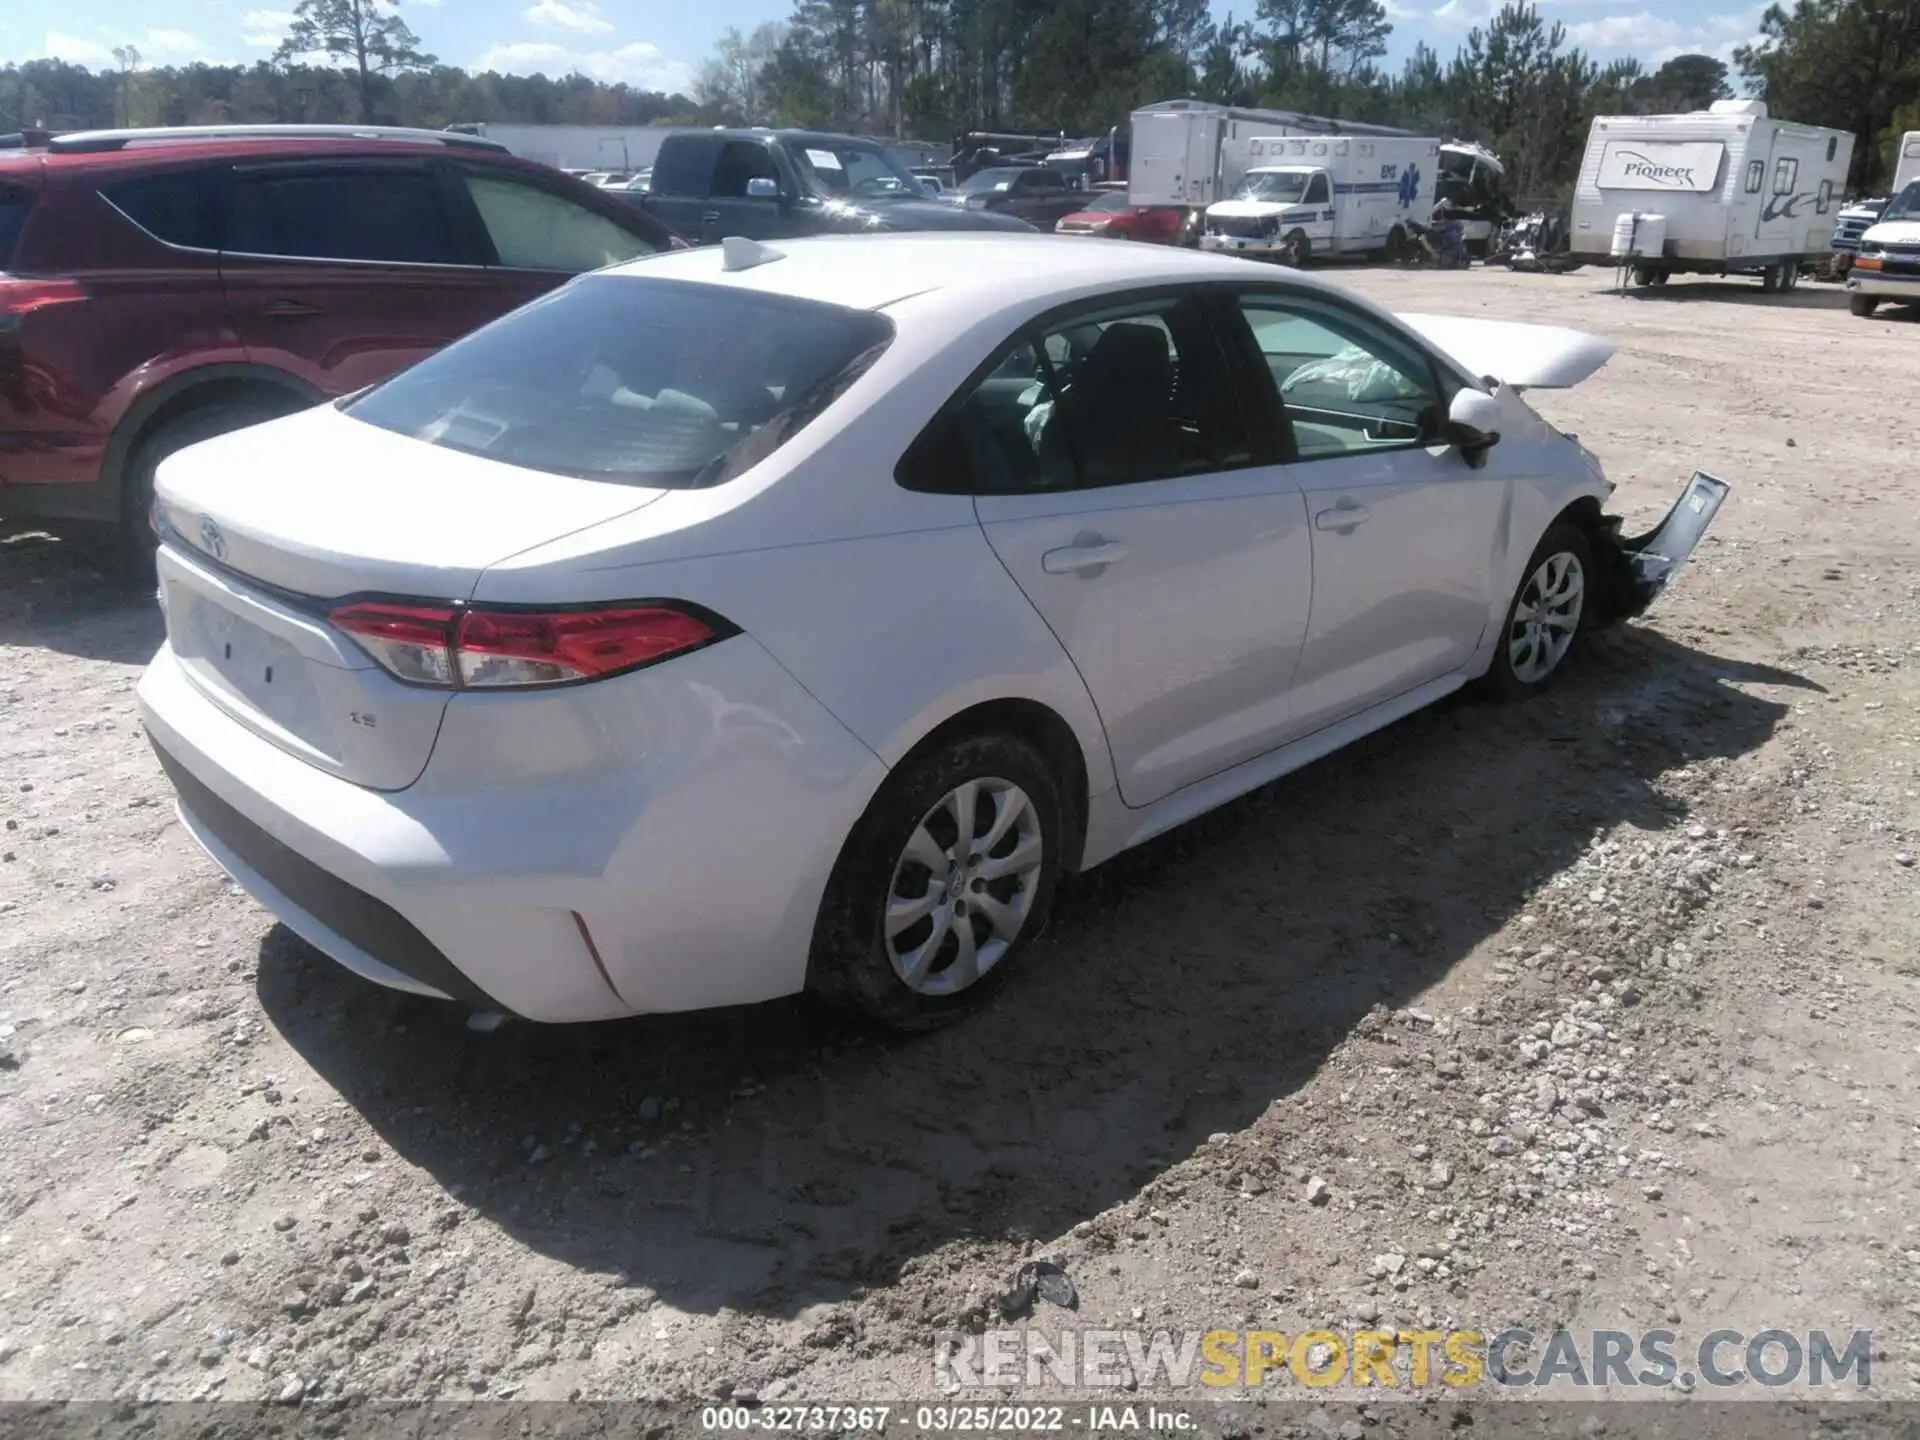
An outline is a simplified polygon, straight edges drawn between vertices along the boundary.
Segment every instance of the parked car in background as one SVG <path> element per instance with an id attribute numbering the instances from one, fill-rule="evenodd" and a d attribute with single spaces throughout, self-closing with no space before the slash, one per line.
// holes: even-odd
<path id="1" fill-rule="evenodd" d="M 1062 217 L 1056 224 L 1056 233 L 1099 236 L 1105 238 L 1145 241 L 1166 244 L 1175 244 L 1188 211 L 1181 206 L 1134 206 L 1123 189 L 1095 195 L 1080 208 Z"/>
<path id="2" fill-rule="evenodd" d="M 538 1020 L 567 1022 L 758 1001 L 809 989 L 885 1024 L 920 1030 L 960 1017 L 995 990 L 1043 926 L 1058 877 L 1089 868 L 1478 680 L 1509 699 L 1537 693 L 1565 670 L 1591 629 L 1646 608 L 1706 528 L 1727 487 L 1697 475 L 1658 531 L 1622 542 L 1599 461 L 1529 408 L 1523 389 L 1578 385 L 1612 354 L 1609 342 L 1567 329 L 1389 313 L 1327 282 L 1222 257 L 1006 235 L 826 237 L 774 248 L 739 239 L 589 276 L 355 398 L 196 447 L 162 467 L 159 495 L 167 640 L 139 684 L 138 703 L 191 835 L 288 928 L 374 982 Z"/>
<path id="3" fill-rule="evenodd" d="M 1845 282 L 1852 315 L 1870 318 L 1882 302 L 1920 307 L 1920 180 L 1912 181 L 1888 202 L 1880 219 L 1863 232 Z"/>
<path id="4" fill-rule="evenodd" d="M 958 182 L 952 165 L 936 166 L 913 166 L 910 171 L 921 183 L 931 197 L 938 199 L 949 199 L 958 194 Z"/>
<path id="5" fill-rule="evenodd" d="M 700 243 L 715 243 L 727 235 L 763 240 L 827 233 L 865 233 L 878 230 L 976 229 L 1031 229 L 1014 216 L 973 212 L 929 198 L 916 177 L 876 140 L 803 130 L 685 130 L 666 136 L 655 159 L 648 189 L 638 202 L 677 233 Z"/>
<path id="6" fill-rule="evenodd" d="M 199 440 L 361 389 L 584 271 L 660 252 L 676 243 L 661 222 L 545 165 L 517 159 L 493 142 L 447 132 L 314 126 L 199 128 L 66 134 L 37 147 L 0 151 L 0 515 L 106 522 L 119 527 L 137 561 L 150 543 L 148 508 L 154 470 L 167 455 Z"/>
<path id="7" fill-rule="evenodd" d="M 993 167 L 975 172 L 959 187 L 963 205 L 970 211 L 1015 217 L 1043 230 L 1051 230 L 1061 218 L 1085 204 L 1087 191 L 1070 188 L 1060 174 L 1044 165 Z"/>

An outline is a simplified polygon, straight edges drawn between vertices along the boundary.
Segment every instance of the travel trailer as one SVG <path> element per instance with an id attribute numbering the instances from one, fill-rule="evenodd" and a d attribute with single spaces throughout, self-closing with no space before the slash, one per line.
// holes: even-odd
<path id="1" fill-rule="evenodd" d="M 1571 250 L 1576 261 L 1629 267 L 1638 284 L 1664 284 L 1672 273 L 1757 274 L 1768 292 L 1791 288 L 1829 253 L 1838 197 L 1846 182 L 1854 140 L 1850 133 L 1774 120 L 1760 100 L 1717 101 L 1707 111 L 1684 114 L 1596 117 L 1576 183 L 1571 219 Z"/>
<path id="2" fill-rule="evenodd" d="M 1407 253 L 1414 232 L 1407 222 L 1426 225 L 1433 209 L 1440 145 L 1437 139 L 1335 135 L 1299 136 L 1254 136 L 1247 146 L 1255 164 L 1244 172 L 1229 197 L 1205 208 L 1200 248 L 1304 264 L 1311 258 L 1383 251 L 1394 257 Z"/>

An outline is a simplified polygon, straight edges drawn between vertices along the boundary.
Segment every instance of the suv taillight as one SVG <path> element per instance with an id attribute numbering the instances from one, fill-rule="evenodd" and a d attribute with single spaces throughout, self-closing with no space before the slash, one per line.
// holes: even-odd
<path id="1" fill-rule="evenodd" d="M 20 316 L 43 308 L 86 300 L 86 294 L 79 282 L 67 279 L 24 277 L 0 275 L 0 317 Z"/>
<path id="2" fill-rule="evenodd" d="M 546 611 L 479 607 L 460 608 L 400 602 L 360 602 L 331 611 L 330 623 L 352 636 L 371 657 L 397 679 L 410 684 L 443 689 L 507 689 L 574 684 L 624 673 L 701 647 L 735 632 L 722 621 L 667 602 Z"/>

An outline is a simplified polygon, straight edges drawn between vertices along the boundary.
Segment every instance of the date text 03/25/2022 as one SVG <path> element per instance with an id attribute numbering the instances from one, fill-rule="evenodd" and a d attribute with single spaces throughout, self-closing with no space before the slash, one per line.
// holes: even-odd
<path id="1" fill-rule="evenodd" d="M 886 1406 L 724 1405 L 706 1407 L 701 1413 L 701 1429 L 707 1432 L 818 1433 L 886 1432 L 890 1419 L 910 1423 L 915 1432 L 936 1434 L 1063 1433 L 1075 1431 L 1098 1433 L 1133 1431 L 1167 1434 L 1187 1433 L 1197 1429 L 1193 1414 L 1181 1408 L 1130 1404 L 1057 1405 L 931 1404 L 911 1408 Z"/>

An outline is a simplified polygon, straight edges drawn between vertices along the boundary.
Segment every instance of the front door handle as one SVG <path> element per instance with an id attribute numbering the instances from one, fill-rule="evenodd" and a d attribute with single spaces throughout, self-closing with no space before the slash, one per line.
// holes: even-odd
<path id="1" fill-rule="evenodd" d="M 1045 552 L 1041 558 L 1043 571 L 1050 574 L 1096 574 L 1109 565 L 1124 559 L 1130 554 L 1130 547 L 1117 542 L 1103 542 L 1096 537 L 1089 539 L 1083 537 L 1072 545 Z"/>
<path id="2" fill-rule="evenodd" d="M 1350 502 L 1344 502 L 1332 508 L 1315 513 L 1314 521 L 1316 529 L 1341 533 L 1349 533 L 1370 518 L 1370 512 L 1365 506 Z"/>
<path id="3" fill-rule="evenodd" d="M 318 315 L 322 312 L 316 307 L 296 300 L 282 299 L 271 302 L 265 307 L 264 314 L 274 318 L 288 318 L 309 317 Z"/>
<path id="4" fill-rule="evenodd" d="M 714 211 L 703 212 L 702 219 L 704 224 L 711 225 L 718 225 L 721 221 L 722 217 L 720 212 Z"/>

